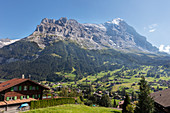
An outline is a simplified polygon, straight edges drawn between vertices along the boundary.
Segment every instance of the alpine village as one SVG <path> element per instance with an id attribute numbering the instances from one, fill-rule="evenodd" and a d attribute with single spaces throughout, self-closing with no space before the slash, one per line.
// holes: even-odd
<path id="1" fill-rule="evenodd" d="M 170 113 L 170 55 L 164 52 L 159 52 L 158 48 L 154 46 L 143 36 L 136 32 L 136 30 L 122 19 L 118 18 L 106 22 L 102 24 L 83 24 L 73 19 L 68 19 L 62 16 L 59 20 L 44 18 L 36 28 L 34 32 L 28 36 L 24 38 L 16 40 L 7 39 L 0 39 L 0 112 L 5 113 L 16 113 L 20 112 L 31 113 L 109 113 Z"/>

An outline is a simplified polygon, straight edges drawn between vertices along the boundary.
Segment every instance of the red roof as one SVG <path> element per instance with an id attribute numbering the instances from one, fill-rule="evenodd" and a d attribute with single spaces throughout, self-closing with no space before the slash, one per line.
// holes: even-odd
<path id="1" fill-rule="evenodd" d="M 42 87 L 45 89 L 48 89 L 49 91 L 49 88 L 40 84 L 33 81 L 29 79 L 28 79 L 15 78 L 4 82 L 0 84 L 0 92 L 1 92 L 9 88 L 17 85 L 26 81 L 29 81 L 41 86 Z"/>

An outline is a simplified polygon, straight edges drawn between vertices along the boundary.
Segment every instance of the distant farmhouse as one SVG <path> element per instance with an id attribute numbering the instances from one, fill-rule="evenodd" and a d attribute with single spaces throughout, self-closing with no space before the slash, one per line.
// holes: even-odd
<path id="1" fill-rule="evenodd" d="M 155 108 L 158 113 L 170 113 L 170 88 L 160 91 L 152 93 L 151 96 L 153 97 L 155 104 Z"/>
<path id="2" fill-rule="evenodd" d="M 43 90 L 49 90 L 49 88 L 44 86 L 29 79 L 25 79 L 24 77 L 22 78 L 15 78 L 11 80 L 7 81 L 6 81 L 0 84 L 0 110 L 4 110 L 8 111 L 6 110 L 10 109 L 15 107 L 13 106 L 17 107 L 23 103 L 28 103 L 28 105 L 30 101 L 42 99 L 43 97 Z"/>

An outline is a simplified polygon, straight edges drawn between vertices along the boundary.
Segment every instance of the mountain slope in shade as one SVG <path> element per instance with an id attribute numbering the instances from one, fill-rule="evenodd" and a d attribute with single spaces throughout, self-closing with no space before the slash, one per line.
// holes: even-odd
<path id="1" fill-rule="evenodd" d="M 158 49 L 148 42 L 145 37 L 140 35 L 130 26 L 123 20 L 119 18 L 118 19 L 114 19 L 111 21 L 106 22 L 103 24 L 82 24 L 77 22 L 76 20 L 64 18 L 60 18 L 59 20 L 45 18 L 41 21 L 40 25 L 38 25 L 35 31 L 29 36 L 24 39 L 28 41 L 33 41 L 37 43 L 39 47 L 43 48 L 47 46 L 56 41 L 61 40 L 72 41 L 78 44 L 83 48 L 90 49 L 109 49 L 128 50 L 128 51 L 135 50 L 149 52 L 158 52 Z"/>
<path id="2" fill-rule="evenodd" d="M 76 75 L 75 79 L 79 79 L 90 74 L 94 74 L 102 71 L 112 70 L 120 68 L 123 66 L 132 68 L 137 67 L 139 66 L 137 65 L 156 65 L 158 64 L 154 62 L 157 62 L 156 58 L 161 61 L 160 64 L 162 63 L 162 59 L 157 56 L 154 54 L 140 54 L 140 55 L 125 53 L 120 52 L 113 49 L 97 50 L 90 50 L 81 48 L 81 46 L 73 42 L 63 41 L 59 41 L 55 42 L 49 46 L 47 46 L 43 49 L 40 49 L 37 44 L 38 43 L 33 42 L 25 41 L 22 40 L 15 43 L 6 46 L 1 49 L 0 50 L 0 74 L 1 72 L 0 78 L 9 79 L 16 77 L 20 77 L 20 75 L 25 74 L 25 76 L 32 75 L 32 79 L 41 80 L 48 79 L 46 80 L 54 81 L 59 80 L 57 81 L 63 80 L 66 78 L 65 77 L 58 74 L 59 73 L 71 73 Z M 154 59 L 149 56 L 151 56 L 155 57 Z"/>

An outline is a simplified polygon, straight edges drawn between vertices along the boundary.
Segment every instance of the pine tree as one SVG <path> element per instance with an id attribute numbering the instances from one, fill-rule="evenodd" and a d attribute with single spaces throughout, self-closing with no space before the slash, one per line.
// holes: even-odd
<path id="1" fill-rule="evenodd" d="M 136 106 L 135 113 L 153 113 L 154 111 L 154 102 L 150 95 L 150 88 L 147 83 L 147 81 L 146 81 L 144 76 L 140 77 L 142 78 L 140 81 L 140 92 L 138 96 L 139 99 L 138 102 Z"/>
<path id="2" fill-rule="evenodd" d="M 128 112 L 126 108 L 130 103 L 131 105 L 130 100 L 130 99 L 128 94 L 126 94 L 122 108 L 122 113 L 127 113 Z"/>

